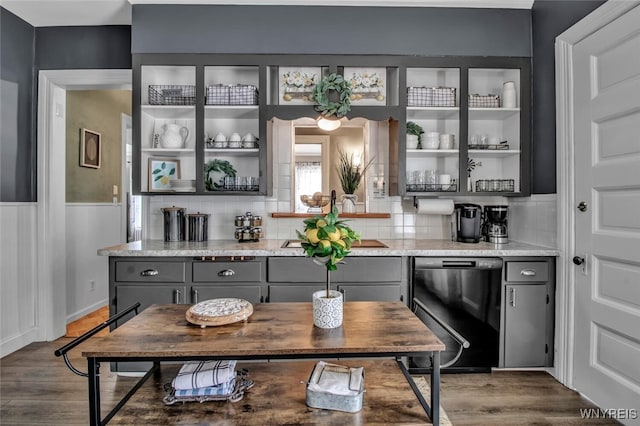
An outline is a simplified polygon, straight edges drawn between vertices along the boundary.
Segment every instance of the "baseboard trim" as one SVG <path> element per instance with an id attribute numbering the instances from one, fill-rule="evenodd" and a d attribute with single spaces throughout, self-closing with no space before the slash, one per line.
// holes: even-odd
<path id="1" fill-rule="evenodd" d="M 72 314 L 67 316 L 66 324 L 68 324 L 89 314 L 99 309 L 108 304 L 108 298 L 99 301 L 83 309 Z"/>
<path id="2" fill-rule="evenodd" d="M 20 334 L 12 336 L 0 342 L 0 357 L 4 357 L 38 340 L 38 328 L 32 328 Z"/>

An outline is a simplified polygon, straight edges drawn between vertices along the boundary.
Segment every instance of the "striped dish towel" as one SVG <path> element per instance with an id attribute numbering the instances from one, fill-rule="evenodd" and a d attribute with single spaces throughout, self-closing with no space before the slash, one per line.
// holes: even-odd
<path id="1" fill-rule="evenodd" d="M 175 397 L 184 397 L 207 396 L 227 396 L 233 393 L 235 385 L 235 379 L 231 379 L 230 381 L 216 385 L 217 386 L 206 387 L 195 389 L 191 389 L 175 390 Z"/>
<path id="2" fill-rule="evenodd" d="M 218 361 L 192 361 L 184 364 L 173 381 L 172 386 L 177 390 L 186 390 L 210 387 L 220 384 L 228 382 L 235 377 L 235 372 L 236 360 L 220 360 Z"/>

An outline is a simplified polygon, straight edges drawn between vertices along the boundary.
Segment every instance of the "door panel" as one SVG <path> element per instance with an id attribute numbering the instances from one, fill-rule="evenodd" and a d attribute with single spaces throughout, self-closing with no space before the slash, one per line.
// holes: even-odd
<path id="1" fill-rule="evenodd" d="M 527 285 L 506 285 L 505 322 L 505 367 L 525 367 L 545 365 L 546 357 L 546 328 L 541 326 L 540 318 L 546 318 L 547 308 L 547 284 L 531 284 Z"/>
<path id="2" fill-rule="evenodd" d="M 636 7 L 575 45 L 573 61 L 574 78 L 575 194 L 576 204 L 585 200 L 589 207 L 585 212 L 575 211 L 575 255 L 586 257 L 586 267 L 576 267 L 574 300 L 575 316 L 573 385 L 602 408 L 637 409 L 640 398 L 640 265 L 640 172 L 640 39 L 640 7 Z M 637 419 L 627 419 L 629 424 L 639 424 Z"/>

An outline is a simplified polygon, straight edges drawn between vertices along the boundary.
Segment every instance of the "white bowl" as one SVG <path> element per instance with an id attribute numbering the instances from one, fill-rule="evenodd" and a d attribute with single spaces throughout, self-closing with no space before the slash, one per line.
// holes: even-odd
<path id="1" fill-rule="evenodd" d="M 251 133 L 248 133 L 241 139 L 245 142 L 254 142 L 256 141 L 256 137 Z"/>
<path id="2" fill-rule="evenodd" d="M 240 148 L 242 147 L 242 143 L 240 140 L 234 141 L 235 140 L 230 140 L 228 143 L 228 147 L 231 148 Z"/>
<path id="3" fill-rule="evenodd" d="M 221 133 L 219 133 L 215 136 L 214 141 L 217 142 L 225 142 L 227 140 L 225 135 Z"/>
<path id="4" fill-rule="evenodd" d="M 238 133 L 234 133 L 230 136 L 229 141 L 232 142 L 239 142 L 243 139 L 241 137 Z"/>

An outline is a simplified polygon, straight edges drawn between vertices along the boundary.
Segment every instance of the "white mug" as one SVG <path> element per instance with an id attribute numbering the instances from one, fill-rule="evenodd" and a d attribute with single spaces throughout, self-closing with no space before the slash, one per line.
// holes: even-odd
<path id="1" fill-rule="evenodd" d="M 440 135 L 440 139 L 439 148 L 442 149 L 453 149 L 453 144 L 454 138 L 452 134 L 442 134 Z"/>

